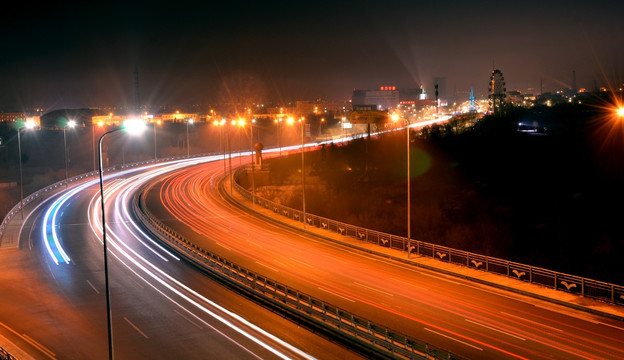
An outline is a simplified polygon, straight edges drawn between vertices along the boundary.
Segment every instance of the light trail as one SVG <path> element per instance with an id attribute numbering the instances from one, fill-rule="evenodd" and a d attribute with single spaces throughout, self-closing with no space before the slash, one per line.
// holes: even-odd
<path id="1" fill-rule="evenodd" d="M 381 318 L 388 318 L 384 314 L 395 315 L 404 320 L 404 324 L 414 323 L 494 351 L 505 356 L 520 358 L 538 358 L 554 352 L 570 357 L 593 358 L 624 358 L 624 339 L 591 330 L 585 326 L 563 325 L 567 332 L 560 334 L 542 330 L 503 314 L 511 313 L 531 319 L 538 316 L 531 311 L 521 310 L 509 302 L 493 299 L 493 294 L 473 294 L 480 289 L 465 286 L 456 280 L 443 284 L 437 276 L 431 279 L 426 292 L 422 287 L 405 287 L 406 282 L 417 284 L 423 283 L 422 275 L 429 275 L 426 270 L 414 270 L 396 262 L 384 259 L 374 259 L 356 252 L 341 250 L 342 261 L 328 261 L 339 247 L 331 244 L 323 244 L 324 249 L 310 245 L 323 243 L 291 230 L 280 230 L 226 203 L 216 191 L 214 177 L 219 169 L 208 164 L 174 173 L 163 179 L 159 193 L 161 205 L 179 221 L 201 236 L 201 245 L 209 247 L 212 241 L 228 250 L 227 255 L 216 248 L 212 251 L 262 274 L 264 266 L 279 272 L 281 281 L 313 295 L 318 288 L 341 299 L 373 308 L 372 313 Z M 516 335 L 518 339 L 505 339 L 488 330 L 494 329 Z M 388 302 L 397 306 L 398 310 L 381 301 L 379 291 L 387 292 Z M 347 284 L 356 283 L 374 289 L 366 293 Z M 544 319 L 540 323 L 557 323 L 556 314 Z M 315 268 L 292 265 L 293 261 L 308 264 L 315 264 Z M 461 298 L 454 294 L 459 291 L 463 292 Z M 444 319 L 437 315 L 446 314 Z M 448 317 L 461 320 L 451 321 Z M 544 352 L 538 348 L 550 349 Z M 345 308 L 352 308 L 346 303 Z"/>
<path id="2" fill-rule="evenodd" d="M 130 176 L 126 178 L 107 184 L 105 202 L 114 201 L 106 206 L 115 208 L 113 221 L 106 223 L 110 254 L 121 264 L 149 286 L 175 305 L 196 318 L 226 338 L 253 355 L 252 350 L 248 349 L 242 344 L 200 318 L 185 306 L 168 295 L 162 289 L 168 290 L 195 308 L 266 350 L 283 359 L 290 359 L 293 353 L 297 358 L 314 359 L 310 355 L 269 333 L 238 315 L 215 303 L 168 274 L 155 263 L 149 260 L 135 249 L 130 240 L 138 242 L 161 260 L 168 262 L 167 257 L 179 260 L 179 258 L 149 236 L 135 224 L 128 209 L 134 191 L 143 184 L 176 169 L 212 160 L 212 157 L 201 160 L 186 161 L 177 164 L 150 169 L 148 174 L 143 173 Z M 102 227 L 100 209 L 100 198 L 98 194 L 94 194 L 89 203 L 89 226 L 101 243 Z M 70 193 L 57 207 L 79 192 Z M 115 228 L 112 224 L 121 224 L 121 229 Z M 57 211 L 50 214 L 54 217 L 59 216 Z M 128 171 L 122 175 L 127 176 L 134 171 Z M 84 184 L 85 188 L 94 183 Z"/>

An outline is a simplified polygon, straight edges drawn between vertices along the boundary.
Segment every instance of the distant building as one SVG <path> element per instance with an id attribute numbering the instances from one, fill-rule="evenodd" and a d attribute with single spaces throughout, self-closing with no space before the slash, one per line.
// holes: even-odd
<path id="1" fill-rule="evenodd" d="M 15 123 L 20 120 L 25 122 L 29 122 L 34 124 L 35 128 L 40 128 L 41 124 L 40 116 L 29 116 L 25 113 L 22 112 L 18 113 L 0 113 L 0 123 Z"/>
<path id="2" fill-rule="evenodd" d="M 376 105 L 378 110 L 387 110 L 396 108 L 400 103 L 399 92 L 395 86 L 382 86 L 377 90 L 364 90 L 354 89 L 352 97 L 352 105 Z"/>
<path id="3" fill-rule="evenodd" d="M 20 113 L 0 113 L 0 122 L 3 123 L 15 122 L 18 119 L 24 119 L 26 116 L 26 114 L 22 112 Z"/>
<path id="4" fill-rule="evenodd" d="M 197 114 L 185 113 L 181 113 L 177 110 L 176 113 L 168 114 L 161 114 L 161 118 L 162 122 L 170 122 L 175 123 L 180 122 L 184 122 L 188 119 L 192 119 L 194 121 L 198 121 L 199 119 L 199 115 Z"/>
<path id="5" fill-rule="evenodd" d="M 298 116 L 304 116 L 310 114 L 318 114 L 318 115 L 330 113 L 337 114 L 342 114 L 348 111 L 346 104 L 342 103 L 325 103 L 321 102 L 301 101 L 296 101 L 295 106 L 294 113 Z"/>

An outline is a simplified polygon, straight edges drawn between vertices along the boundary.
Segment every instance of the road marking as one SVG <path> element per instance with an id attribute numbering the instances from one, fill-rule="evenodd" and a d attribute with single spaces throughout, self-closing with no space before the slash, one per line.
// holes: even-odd
<path id="1" fill-rule="evenodd" d="M 465 321 L 469 322 L 476 325 L 481 326 L 488 329 L 507 335 L 521 340 L 526 341 L 526 339 L 516 335 L 509 333 L 493 327 L 487 326 L 487 325 L 476 322 L 469 319 L 465 319 Z"/>
<path id="2" fill-rule="evenodd" d="M 320 287 L 316 287 L 320 290 L 324 291 L 333 295 L 344 299 L 352 302 L 355 303 L 355 300 L 353 300 L 344 296 L 338 294 L 329 290 Z"/>
<path id="3" fill-rule="evenodd" d="M 476 349 L 479 350 L 483 351 L 483 349 L 473 345 L 457 339 L 452 337 L 435 331 L 428 328 L 423 328 L 428 331 L 444 337 L 458 342 Z"/>
<path id="4" fill-rule="evenodd" d="M 394 297 L 394 294 L 389 293 L 372 287 L 356 282 L 352 282 L 355 284 L 368 289 L 379 292 L 380 293 L 390 296 Z"/>
<path id="5" fill-rule="evenodd" d="M 263 246 L 254 241 L 248 240 L 246 239 L 245 241 L 252 245 L 262 249 L 264 248 Z"/>
<path id="6" fill-rule="evenodd" d="M 228 247 L 224 245 L 219 242 L 216 242 L 216 244 L 230 251 L 231 251 L 231 248 Z"/>
<path id="7" fill-rule="evenodd" d="M 97 293 L 95 294 L 100 294 L 100 293 L 94 285 L 88 280 L 85 281 L 89 284 L 89 286 Z"/>
<path id="8" fill-rule="evenodd" d="M 429 274 L 422 272 L 419 274 L 422 275 L 434 278 L 440 280 L 444 281 L 458 285 L 464 285 L 457 282 L 450 280 L 434 275 Z"/>
<path id="9" fill-rule="evenodd" d="M 596 324 L 604 325 L 610 327 L 620 330 L 624 331 L 624 328 L 620 327 L 605 323 L 601 322 L 596 322 Z"/>
<path id="10" fill-rule="evenodd" d="M 429 289 L 421 286 L 415 285 L 412 283 L 401 280 L 391 277 L 390 278 L 390 279 L 404 284 L 415 288 L 428 291 Z"/>
<path id="11" fill-rule="evenodd" d="M 29 336 L 25 334 L 22 334 L 22 335 L 24 339 L 25 340 L 30 343 L 41 351 L 49 357 L 55 359 L 56 357 L 55 353 L 48 349 L 44 346 L 33 339 Z"/>
<path id="12" fill-rule="evenodd" d="M 202 327 L 194 322 L 190 319 L 181 313 L 176 310 L 174 310 L 174 312 L 186 320 L 190 323 L 197 327 L 198 329 L 202 329 Z"/>
<path id="13" fill-rule="evenodd" d="M 25 334 L 20 334 L 11 328 L 4 324 L 5 323 L 0 322 L 0 325 L 8 330 L 15 335 L 19 337 L 25 341 L 29 343 L 38 349 L 50 358 L 55 359 L 56 359 L 56 354 L 51 351 L 44 346 L 40 344 Z"/>
<path id="14" fill-rule="evenodd" d="M 260 265 L 270 269 L 276 272 L 279 272 L 279 270 L 275 268 L 265 264 L 261 263 L 257 261 L 254 262 Z"/>
<path id="15" fill-rule="evenodd" d="M 294 258 L 290 257 L 290 259 L 303 265 L 307 266 L 311 268 L 314 268 L 314 266 L 301 261 Z"/>
<path id="16" fill-rule="evenodd" d="M 124 320 L 130 325 L 138 332 L 144 337 L 147 339 L 149 339 L 149 337 L 134 324 L 126 317 L 124 317 Z"/>
<path id="17" fill-rule="evenodd" d="M 519 319 L 534 324 L 550 329 L 560 332 L 563 332 L 563 330 L 553 327 L 549 326 L 539 322 L 529 320 L 522 317 L 507 313 L 503 312 L 500 313 L 502 314 Z"/>

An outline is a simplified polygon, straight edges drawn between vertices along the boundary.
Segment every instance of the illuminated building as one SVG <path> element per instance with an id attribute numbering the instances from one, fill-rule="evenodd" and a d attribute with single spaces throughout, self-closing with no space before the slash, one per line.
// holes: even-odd
<path id="1" fill-rule="evenodd" d="M 395 86 L 382 86 L 377 90 L 364 90 L 354 89 L 352 97 L 352 105 L 376 105 L 378 110 L 383 110 L 394 109 L 400 104 L 399 92 Z"/>

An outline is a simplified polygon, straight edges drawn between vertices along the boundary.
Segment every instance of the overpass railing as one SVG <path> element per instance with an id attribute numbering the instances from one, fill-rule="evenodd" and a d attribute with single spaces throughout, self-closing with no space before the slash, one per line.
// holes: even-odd
<path id="1" fill-rule="evenodd" d="M 302 211 L 276 203 L 258 196 L 254 196 L 250 191 L 242 187 L 234 180 L 234 188 L 244 197 L 258 205 L 277 214 L 310 226 L 326 230 L 366 242 L 420 256 L 428 257 L 443 262 L 464 266 L 482 271 L 501 275 L 528 283 L 540 285 L 557 290 L 607 302 L 615 305 L 624 306 L 624 286 L 599 281 L 524 264 L 478 254 L 399 236 L 344 223 L 308 213 L 304 220 Z M 233 178 L 237 179 L 239 174 L 245 168 L 238 168 Z"/>
<path id="2" fill-rule="evenodd" d="M 162 222 L 147 209 L 144 194 L 138 193 L 133 202 L 133 210 L 145 226 L 154 234 L 165 241 L 166 245 L 200 268 L 216 276 L 237 289 L 308 324 L 350 343 L 378 358 L 430 359 L 466 359 L 448 351 L 389 328 L 381 324 L 374 322 L 276 281 L 231 262 L 224 258 L 198 246 Z"/>

